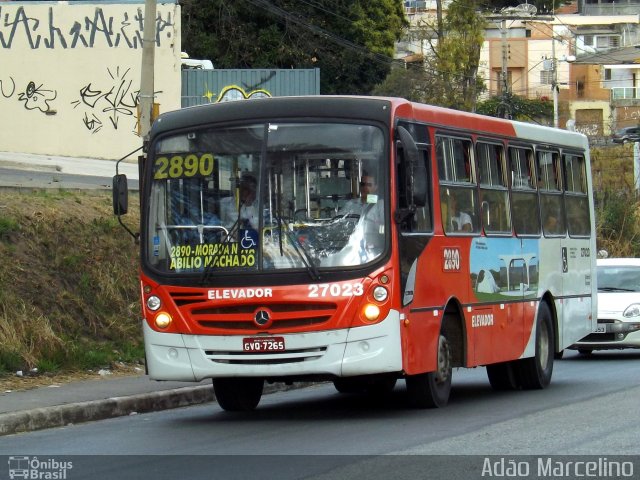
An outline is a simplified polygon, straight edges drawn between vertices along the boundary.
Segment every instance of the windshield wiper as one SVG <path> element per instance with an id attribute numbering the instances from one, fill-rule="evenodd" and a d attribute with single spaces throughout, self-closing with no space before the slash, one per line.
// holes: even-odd
<path id="1" fill-rule="evenodd" d="M 301 243 L 290 229 L 287 221 L 282 218 L 280 210 L 278 213 L 278 227 L 280 231 L 279 235 L 281 243 L 282 231 L 282 227 L 284 224 L 284 229 L 288 238 L 305 267 L 306 270 L 313 281 L 319 281 L 321 277 L 310 255 Z M 282 243 L 280 247 L 282 251 Z"/>

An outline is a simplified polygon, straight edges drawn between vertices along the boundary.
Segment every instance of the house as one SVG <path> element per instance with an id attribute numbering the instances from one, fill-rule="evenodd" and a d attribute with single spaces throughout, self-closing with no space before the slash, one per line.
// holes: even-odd
<path id="1" fill-rule="evenodd" d="M 640 13 L 640 0 L 579 0 L 559 8 L 554 12 L 539 12 L 531 5 L 506 8 L 499 12 L 485 15 L 488 23 L 481 52 L 479 75 L 486 80 L 486 91 L 484 98 L 501 94 L 505 87 L 512 93 L 531 99 L 555 99 L 557 125 L 562 128 L 569 126 L 595 139 L 606 138 L 613 130 L 636 123 L 640 120 Z M 418 37 L 420 23 L 435 22 L 435 1 L 405 1 L 405 11 L 411 24 L 409 36 L 397 51 L 396 58 L 407 62 L 422 61 L 428 53 L 428 44 L 432 39 Z M 442 2 L 445 10 L 448 3 Z"/>
<path id="2" fill-rule="evenodd" d="M 494 23 L 488 28 L 480 60 L 485 69 L 480 72 L 487 80 L 488 95 L 495 95 L 501 92 L 501 76 L 503 51 L 506 47 L 507 83 L 513 93 L 530 98 L 553 98 L 555 83 L 557 90 L 558 125 L 563 128 L 569 122 L 578 130 L 592 137 L 605 137 L 638 112 L 639 65 L 632 63 L 640 57 L 640 51 L 633 45 L 638 45 L 640 36 L 640 15 L 595 15 L 557 14 L 549 18 L 536 15 L 529 20 L 521 18 L 508 22 L 506 42 L 498 24 Z"/>

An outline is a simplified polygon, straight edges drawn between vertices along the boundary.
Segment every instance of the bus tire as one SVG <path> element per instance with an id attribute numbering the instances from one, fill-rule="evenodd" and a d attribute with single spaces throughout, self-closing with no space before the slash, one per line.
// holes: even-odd
<path id="1" fill-rule="evenodd" d="M 446 406 L 448 402 L 451 390 L 452 368 L 450 345 L 445 335 L 441 333 L 439 338 L 438 347 L 437 369 L 435 372 L 431 372 L 407 376 L 405 381 L 410 404 L 415 408 L 440 408 Z"/>
<path id="2" fill-rule="evenodd" d="M 389 393 L 393 391 L 397 382 L 397 376 L 394 374 L 379 374 L 372 377 L 366 388 L 367 394 L 374 395 L 384 395 Z"/>
<path id="3" fill-rule="evenodd" d="M 362 383 L 358 381 L 358 378 L 346 377 L 341 377 L 333 380 L 334 387 L 339 393 L 346 394 L 353 394 L 362 393 Z"/>
<path id="4" fill-rule="evenodd" d="M 523 389 L 542 389 L 548 386 L 551 380 L 553 370 L 554 354 L 554 347 L 555 343 L 551 312 L 547 303 L 541 301 L 536 322 L 535 355 L 533 357 L 520 360 L 517 366 L 517 380 Z"/>
<path id="5" fill-rule="evenodd" d="M 397 382 L 397 376 L 394 374 L 377 374 L 375 375 L 353 377 L 341 377 L 333 380 L 334 386 L 339 393 L 350 394 L 359 394 L 382 395 L 391 392 L 394 388 Z"/>
<path id="6" fill-rule="evenodd" d="M 491 387 L 497 391 L 504 391 L 517 390 L 519 387 L 517 380 L 513 362 L 500 362 L 502 363 L 491 364 L 486 366 L 487 374 Z"/>
<path id="7" fill-rule="evenodd" d="M 260 401 L 263 392 L 264 380 L 260 378 L 218 378 L 213 380 L 213 387 L 216 399 L 221 408 L 227 411 L 250 411 L 255 409 Z"/>

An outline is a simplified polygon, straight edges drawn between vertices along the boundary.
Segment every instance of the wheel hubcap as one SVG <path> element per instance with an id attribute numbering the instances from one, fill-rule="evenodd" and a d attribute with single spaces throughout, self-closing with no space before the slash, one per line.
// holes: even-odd
<path id="1" fill-rule="evenodd" d="M 445 337 L 441 335 L 439 338 L 438 353 L 438 367 L 436 372 L 435 379 L 437 383 L 442 383 L 446 382 L 449 378 L 451 369 L 450 352 L 449 345 Z"/>
<path id="2" fill-rule="evenodd" d="M 539 340 L 539 356 L 541 364 L 540 367 L 544 369 L 547 367 L 549 359 L 549 333 L 546 324 L 542 323 Z"/>

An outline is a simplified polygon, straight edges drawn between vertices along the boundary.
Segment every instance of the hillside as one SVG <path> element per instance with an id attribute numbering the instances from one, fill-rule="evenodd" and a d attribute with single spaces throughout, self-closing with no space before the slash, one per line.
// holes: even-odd
<path id="1" fill-rule="evenodd" d="M 134 364 L 144 358 L 139 319 L 137 272 L 138 248 L 119 224 L 112 212 L 110 192 L 23 192 L 16 190 L 0 190 L 0 334 L 0 376 L 14 376 L 17 370 L 28 372 L 37 367 L 39 376 L 54 372 L 74 372 L 116 367 L 123 364 Z M 137 199 L 131 198 L 131 213 L 123 219 L 137 231 Z"/>

